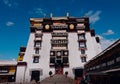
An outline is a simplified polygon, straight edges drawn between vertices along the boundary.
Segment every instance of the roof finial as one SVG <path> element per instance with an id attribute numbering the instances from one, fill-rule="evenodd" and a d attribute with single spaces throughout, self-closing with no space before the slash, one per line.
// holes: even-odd
<path id="1" fill-rule="evenodd" d="M 69 17 L 69 13 L 67 11 L 67 17 Z"/>
<path id="2" fill-rule="evenodd" d="M 53 16 L 53 14 L 51 12 L 50 15 L 51 19 Z"/>

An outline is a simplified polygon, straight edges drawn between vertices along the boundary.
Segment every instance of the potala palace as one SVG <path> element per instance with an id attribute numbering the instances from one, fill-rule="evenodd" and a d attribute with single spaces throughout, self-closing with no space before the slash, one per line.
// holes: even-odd
<path id="1" fill-rule="evenodd" d="M 25 47 L 20 47 L 20 50 L 17 62 L 13 63 L 12 62 L 11 65 L 4 65 L 4 62 L 3 65 L 5 66 L 13 67 L 12 70 L 10 71 L 14 73 L 10 74 L 9 73 L 10 70 L 9 69 L 7 73 L 10 75 L 6 77 L 7 80 L 7 78 L 16 82 L 29 82 L 33 80 L 40 81 L 41 81 L 48 77 L 50 72 L 54 75 L 55 74 L 65 74 L 66 72 L 68 73 L 68 77 L 70 77 L 74 79 L 80 78 L 84 74 L 83 70 L 84 68 L 84 64 L 99 53 L 101 52 L 101 49 L 99 37 L 96 37 L 94 29 L 90 29 L 89 17 L 70 17 L 67 13 L 67 16 L 65 17 L 53 17 L 52 14 L 50 18 L 30 18 L 30 34 L 28 40 L 27 46 Z M 12 64 L 14 65 L 14 68 L 12 65 Z M 5 74 L 3 77 L 6 76 Z"/>

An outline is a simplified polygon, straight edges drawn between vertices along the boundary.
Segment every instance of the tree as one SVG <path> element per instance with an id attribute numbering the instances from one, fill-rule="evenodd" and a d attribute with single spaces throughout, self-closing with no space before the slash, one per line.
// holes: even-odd
<path id="1" fill-rule="evenodd" d="M 52 71 L 49 72 L 50 77 L 52 77 Z"/>
<path id="2" fill-rule="evenodd" d="M 68 74 L 68 71 L 65 72 L 66 78 Z"/>

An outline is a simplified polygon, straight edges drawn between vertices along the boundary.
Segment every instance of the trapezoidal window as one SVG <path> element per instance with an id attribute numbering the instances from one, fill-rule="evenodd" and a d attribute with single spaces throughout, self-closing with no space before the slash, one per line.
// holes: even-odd
<path id="1" fill-rule="evenodd" d="M 35 45 L 33 46 L 37 47 L 41 47 L 41 42 L 39 41 L 35 41 Z"/>
<path id="2" fill-rule="evenodd" d="M 85 40 L 85 34 L 79 34 L 78 36 L 78 40 Z"/>
<path id="3" fill-rule="evenodd" d="M 79 42 L 79 48 L 86 48 L 86 43 L 84 42 Z"/>
<path id="4" fill-rule="evenodd" d="M 85 54 L 85 50 L 83 49 L 81 49 L 81 54 Z"/>
<path id="5" fill-rule="evenodd" d="M 39 48 L 35 48 L 35 54 L 39 54 Z"/>
<path id="6" fill-rule="evenodd" d="M 68 63 L 68 57 L 63 57 L 63 63 Z"/>
<path id="7" fill-rule="evenodd" d="M 33 61 L 33 63 L 39 63 L 39 56 L 34 56 Z"/>
<path id="8" fill-rule="evenodd" d="M 81 57 L 81 62 L 86 62 L 86 57 Z"/>
<path id="9" fill-rule="evenodd" d="M 55 63 L 55 57 L 50 57 L 50 63 Z"/>

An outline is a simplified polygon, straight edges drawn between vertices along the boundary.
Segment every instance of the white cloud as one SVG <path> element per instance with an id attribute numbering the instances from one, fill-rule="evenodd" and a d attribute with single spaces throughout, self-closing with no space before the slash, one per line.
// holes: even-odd
<path id="1" fill-rule="evenodd" d="M 93 12 L 91 9 L 90 11 L 89 11 L 84 15 L 88 16 L 91 16 Z"/>
<path id="2" fill-rule="evenodd" d="M 113 35 L 114 33 L 114 31 L 110 29 L 108 30 L 106 30 L 108 31 L 102 34 L 103 35 Z"/>
<path id="3" fill-rule="evenodd" d="M 44 14 L 43 9 L 39 8 L 37 8 L 33 10 L 36 12 L 34 13 L 38 14 L 42 14 L 43 15 Z"/>
<path id="4" fill-rule="evenodd" d="M 108 47 L 118 39 L 111 39 L 113 38 L 107 39 L 106 36 L 113 35 L 114 33 L 114 31 L 110 29 L 108 29 L 107 32 L 100 34 L 102 35 L 97 35 L 100 39 L 101 46 L 103 50 L 107 48 Z"/>
<path id="5" fill-rule="evenodd" d="M 13 26 L 14 24 L 14 22 L 8 21 L 7 23 L 6 21 L 6 26 Z"/>
<path id="6" fill-rule="evenodd" d="M 115 39 L 107 39 L 103 38 L 105 39 L 101 39 L 101 43 L 102 47 L 101 45 L 102 49 L 105 49 L 117 40 Z"/>
<path id="7" fill-rule="evenodd" d="M 8 1 L 10 0 L 3 0 L 4 4 L 10 7 L 13 5 Z"/>
<path id="8" fill-rule="evenodd" d="M 16 1 L 15 3 L 15 0 L 14 1 L 12 0 L 3 0 L 3 2 L 6 6 L 10 7 L 14 6 L 18 6 L 19 5 Z"/>
<path id="9" fill-rule="evenodd" d="M 12 61 L 16 61 L 15 57 L 14 59 L 13 57 Z"/>
<path id="10" fill-rule="evenodd" d="M 89 11 L 84 15 L 87 16 L 90 18 L 90 23 L 94 24 L 95 23 L 100 20 L 100 17 L 101 11 L 97 11 L 95 12 L 91 10 Z"/>
<path id="11" fill-rule="evenodd" d="M 45 15 L 45 13 L 43 9 L 41 8 L 34 8 L 33 10 L 28 12 L 30 14 L 41 15 Z"/>
<path id="12" fill-rule="evenodd" d="M 106 49 L 108 47 L 118 39 L 109 39 L 102 37 L 104 36 L 98 35 L 96 35 L 100 38 L 100 42 L 101 44 L 102 50 Z"/>

